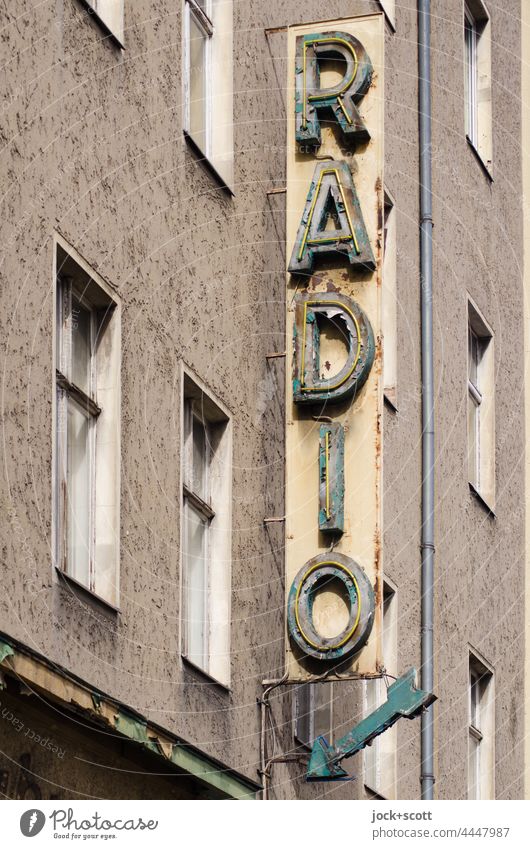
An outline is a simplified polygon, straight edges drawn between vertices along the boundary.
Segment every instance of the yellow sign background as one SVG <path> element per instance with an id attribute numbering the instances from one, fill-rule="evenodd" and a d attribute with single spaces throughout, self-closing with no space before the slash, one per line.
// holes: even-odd
<path id="1" fill-rule="evenodd" d="M 319 495 L 318 450 L 320 425 L 312 416 L 319 410 L 298 408 L 293 402 L 292 381 L 294 298 L 296 293 L 340 292 L 356 301 L 370 319 L 376 341 L 376 358 L 367 382 L 355 400 L 346 404 L 326 406 L 325 414 L 345 427 L 345 531 L 334 548 L 356 561 L 365 571 L 374 587 L 376 602 L 375 620 L 368 643 L 359 653 L 340 665 L 339 675 L 371 676 L 379 674 L 381 658 L 382 580 L 382 375 L 381 308 L 383 240 L 384 86 L 384 15 L 377 15 L 308 24 L 289 28 L 288 45 L 287 198 L 286 203 L 287 238 L 286 257 L 291 255 L 316 164 L 323 156 L 346 161 L 351 169 L 376 263 L 374 273 L 353 271 L 349 265 L 317 263 L 311 279 L 287 276 L 286 490 L 286 602 L 293 579 L 309 559 L 330 549 L 330 539 L 318 531 Z M 341 30 L 354 35 L 365 47 L 374 69 L 372 84 L 358 107 L 370 134 L 370 142 L 349 150 L 338 129 L 322 125 L 322 145 L 317 151 L 299 152 L 295 137 L 295 48 L 297 35 Z M 321 623 L 337 633 L 344 627 L 342 606 L 331 592 L 319 601 L 317 616 Z M 328 670 L 324 666 L 302 664 L 293 653 L 286 634 L 286 670 L 290 680 L 308 680 Z M 322 73 L 322 87 L 335 84 Z M 334 356 L 334 344 L 328 343 L 327 356 Z M 341 357 L 341 345 L 336 343 L 336 356 Z"/>

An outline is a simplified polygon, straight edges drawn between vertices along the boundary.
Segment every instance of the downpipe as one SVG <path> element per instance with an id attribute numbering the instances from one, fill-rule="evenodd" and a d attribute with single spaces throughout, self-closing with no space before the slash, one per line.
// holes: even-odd
<path id="1" fill-rule="evenodd" d="M 431 88 L 431 0 L 418 0 L 419 125 L 420 161 L 420 271 L 421 293 L 421 352 L 422 374 L 422 528 L 421 551 L 422 564 L 421 579 L 421 688 L 429 693 L 433 692 L 434 684 L 433 620 L 434 608 L 434 460 L 435 456 L 434 433 L 433 324 L 432 296 L 433 264 L 432 233 L 433 229 L 432 204 L 432 113 Z M 421 721 L 421 798 L 428 801 L 434 799 L 434 708 L 432 704 L 423 714 Z"/>

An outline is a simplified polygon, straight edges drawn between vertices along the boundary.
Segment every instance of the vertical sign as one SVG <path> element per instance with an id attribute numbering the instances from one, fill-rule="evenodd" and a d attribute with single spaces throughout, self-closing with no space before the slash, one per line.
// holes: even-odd
<path id="1" fill-rule="evenodd" d="M 287 670 L 290 680 L 309 680 L 318 674 L 376 676 L 381 670 L 382 536 L 381 473 L 382 429 L 381 290 L 383 223 L 384 18 L 382 14 L 289 28 L 288 47 L 287 242 L 288 273 L 287 284 L 286 546 Z"/>

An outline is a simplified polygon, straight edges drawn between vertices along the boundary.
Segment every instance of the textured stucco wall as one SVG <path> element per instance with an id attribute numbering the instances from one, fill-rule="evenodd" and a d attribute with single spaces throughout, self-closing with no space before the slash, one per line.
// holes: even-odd
<path id="1" fill-rule="evenodd" d="M 280 525 L 262 526 L 264 516 L 283 516 L 284 362 L 264 360 L 266 352 L 284 350 L 285 243 L 284 197 L 265 192 L 285 185 L 286 32 L 265 34 L 264 28 L 379 11 L 376 0 L 329 1 L 324 12 L 317 1 L 235 3 L 235 198 L 222 192 L 183 142 L 181 118 L 181 5 L 163 0 L 126 2 L 126 51 L 111 46 L 75 0 L 7 3 L 0 42 L 7 96 L 0 123 L 2 189 L 0 350 L 2 367 L 2 523 L 0 627 L 255 780 L 259 748 L 258 681 L 283 673 L 283 533 Z M 523 545 L 522 328 L 519 107 L 519 3 L 509 0 L 493 9 L 494 69 L 494 184 L 489 185 L 463 136 L 462 5 L 460 0 L 433 3 L 435 206 L 435 301 L 438 471 L 437 476 L 437 794 L 462 798 L 466 793 L 467 643 L 473 644 L 495 665 L 497 700 L 497 792 L 505 797 L 522 795 L 522 607 Z M 51 566 L 52 350 L 52 234 L 55 228 L 114 287 L 122 300 L 122 391 L 121 612 L 118 616 L 60 586 Z M 399 591 L 399 671 L 419 664 L 420 410 L 416 10 L 413 4 L 397 4 L 397 34 L 386 33 L 386 182 L 398 208 L 398 414 L 384 410 L 384 567 Z M 179 593 L 179 443 L 180 364 L 183 359 L 231 412 L 234 424 L 232 658 L 232 692 L 210 685 L 181 663 L 178 641 Z M 497 519 L 491 520 L 468 494 L 466 456 L 466 289 L 496 331 L 497 407 Z M 274 767 L 272 796 L 345 797 L 362 793 L 361 781 L 330 787 L 304 785 L 301 765 Z M 399 797 L 412 798 L 419 794 L 419 722 L 399 725 Z M 360 684 L 337 687 L 336 728 L 342 734 L 358 715 Z M 274 698 L 276 721 L 286 749 L 292 746 L 290 697 Z"/>
<path id="2" fill-rule="evenodd" d="M 438 468 L 437 472 L 436 639 L 436 687 L 439 698 L 436 734 L 438 793 L 442 799 L 466 795 L 468 702 L 466 689 L 469 645 L 482 654 L 495 671 L 496 793 L 501 799 L 522 797 L 523 752 L 524 560 L 524 426 L 521 178 L 520 55 L 520 3 L 489 4 L 492 19 L 493 183 L 487 178 L 463 136 L 461 2 L 454 0 L 438 5 L 433 58 L 435 267 L 434 301 Z M 466 293 L 474 300 L 495 333 L 496 518 L 492 518 L 468 490 L 466 439 L 467 324 Z"/>
<path id="3" fill-rule="evenodd" d="M 525 331 L 525 436 L 527 445 L 530 432 L 530 252 L 530 223 L 529 212 L 530 180 L 530 8 L 528 4 L 522 3 L 522 10 L 522 108 L 523 195 L 524 247 L 524 309 Z M 526 799 L 530 798 L 530 736 L 527 731 L 530 717 L 530 617 L 526 614 L 525 619 L 525 781 L 524 789 Z M 525 498 L 526 510 L 525 559 L 526 563 L 525 580 L 525 610 L 530 609 L 530 552 L 528 544 L 530 537 L 530 512 L 528 505 L 530 474 L 530 453 L 525 453 Z"/>
<path id="4" fill-rule="evenodd" d="M 265 37 L 264 28 L 299 20 L 297 4 L 235 4 L 235 199 L 223 194 L 184 143 L 181 122 L 181 31 L 179 6 L 165 1 L 126 4 L 126 49 L 123 53 L 107 41 L 75 0 L 53 3 L 9 3 L 2 32 L 2 59 L 8 96 L 2 118 L 2 360 L 3 506 L 9 518 L 2 528 L 3 593 L 0 614 L 3 629 L 255 779 L 258 753 L 258 681 L 280 674 L 283 657 L 283 567 L 280 532 L 262 527 L 263 517 L 283 514 L 283 361 L 265 362 L 266 352 L 284 349 L 284 232 L 282 196 L 267 199 L 266 190 L 284 184 L 284 35 Z M 78 598 L 59 584 L 51 565 L 52 353 L 52 236 L 54 228 L 114 287 L 122 300 L 122 389 L 121 612 L 118 617 L 83 595 Z M 181 663 L 178 641 L 179 593 L 179 374 L 183 359 L 233 414 L 234 472 L 232 642 L 232 692 L 211 686 Z M 331 3 L 328 17 L 365 11 L 366 3 Z M 307 20 L 322 16 L 316 1 L 303 10 Z"/>

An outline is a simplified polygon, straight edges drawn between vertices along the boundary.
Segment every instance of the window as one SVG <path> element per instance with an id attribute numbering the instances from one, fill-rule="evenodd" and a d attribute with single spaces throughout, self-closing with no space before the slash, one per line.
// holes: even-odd
<path id="1" fill-rule="evenodd" d="M 124 0 L 85 0 L 88 7 L 93 10 L 106 29 L 114 36 L 122 46 L 124 42 Z"/>
<path id="2" fill-rule="evenodd" d="M 118 601 L 119 526 L 119 489 L 120 313 L 115 297 L 79 258 L 75 258 L 58 243 L 56 255 L 56 395 L 54 520 L 55 524 L 55 564 L 68 576 L 115 607 Z"/>
<path id="3" fill-rule="evenodd" d="M 304 683 L 297 686 L 295 692 L 295 727 L 294 734 L 297 741 L 307 748 L 312 748 L 314 741 L 320 736 L 324 736 L 328 742 L 332 743 L 332 717 L 333 695 L 333 683 L 317 682 L 315 683 Z"/>
<path id="4" fill-rule="evenodd" d="M 396 797 L 397 726 L 393 726 L 375 739 L 372 744 L 364 749 L 364 785 L 373 793 L 382 798 L 391 799 Z M 387 672 L 397 677 L 397 591 L 385 580 L 383 588 L 383 622 L 382 635 L 383 663 Z M 365 716 L 368 716 L 387 700 L 386 685 L 384 679 L 374 679 L 365 681 Z"/>
<path id="5" fill-rule="evenodd" d="M 477 24 L 466 5 L 464 18 L 465 38 L 465 50 L 466 66 L 465 70 L 466 96 L 466 133 L 468 137 L 477 148 L 478 146 L 477 103 L 478 68 L 477 55 L 477 41 L 478 29 Z"/>
<path id="6" fill-rule="evenodd" d="M 468 415 L 468 468 L 469 482 L 472 489 L 493 512 L 494 506 L 494 468 L 495 464 L 494 453 L 495 440 L 494 425 L 494 380 L 493 335 L 475 306 L 469 300 L 468 305 L 468 395 L 467 401 Z"/>
<path id="7" fill-rule="evenodd" d="M 395 17 L 396 5 L 395 0 L 380 0 L 380 4 L 384 11 L 387 18 L 393 29 L 395 29 L 396 24 Z"/>
<path id="8" fill-rule="evenodd" d="M 230 678 L 230 625 L 231 517 L 231 438 L 229 418 L 224 410 L 215 402 L 185 373 L 184 377 L 183 456 L 183 577 L 185 620 L 183 651 L 187 660 L 222 684 L 228 685 Z"/>
<path id="9" fill-rule="evenodd" d="M 384 209 L 384 249 L 383 272 L 383 306 L 382 315 L 384 352 L 383 359 L 384 396 L 394 409 L 397 407 L 397 266 L 397 249 L 396 212 L 394 203 L 390 195 L 385 190 Z"/>
<path id="10" fill-rule="evenodd" d="M 464 42 L 465 64 L 465 130 L 468 139 L 486 167 L 491 168 L 492 152 L 492 108 L 491 85 L 491 29 L 488 13 L 480 0 L 469 0 L 464 6 Z"/>
<path id="11" fill-rule="evenodd" d="M 185 0 L 184 17 L 184 130 L 186 134 L 223 182 L 230 187 L 233 181 L 233 79 L 232 56 L 232 0 Z"/>
<path id="12" fill-rule="evenodd" d="M 470 654 L 469 663 L 469 683 L 468 687 L 469 719 L 468 750 L 468 799 L 494 799 L 494 718 L 493 673 L 474 654 Z"/>

